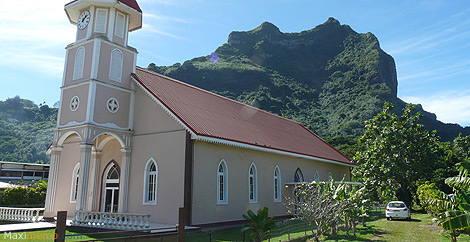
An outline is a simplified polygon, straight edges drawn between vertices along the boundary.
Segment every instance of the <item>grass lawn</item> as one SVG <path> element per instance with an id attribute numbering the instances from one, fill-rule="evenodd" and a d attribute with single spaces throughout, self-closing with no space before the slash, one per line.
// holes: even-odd
<path id="1" fill-rule="evenodd" d="M 348 237 L 344 231 L 335 236 L 322 237 L 321 241 L 380 241 L 403 242 L 407 241 L 420 242 L 420 241 L 429 242 L 451 241 L 450 237 L 446 237 L 445 234 L 440 227 L 432 223 L 430 215 L 417 213 L 412 215 L 412 221 L 400 220 L 396 220 L 390 221 L 386 220 L 384 216 L 376 220 L 368 222 L 366 227 L 358 226 L 356 239 L 352 237 L 352 232 Z M 461 235 L 456 239 L 459 241 L 470 241 L 470 237 L 467 235 Z"/>
<path id="2" fill-rule="evenodd" d="M 374 216 L 371 220 L 367 222 L 367 226 L 358 225 L 355 239 L 350 230 L 349 235 L 344 231 L 339 231 L 337 235 L 324 236 L 319 240 L 324 241 L 392 241 L 403 242 L 407 241 L 420 242 L 439 242 L 450 241 L 450 237 L 447 237 L 440 227 L 432 223 L 430 215 L 417 213 L 412 215 L 412 221 L 400 220 L 387 221 L 385 218 L 383 210 Z M 186 241 L 191 242 L 209 242 L 209 235 L 212 242 L 229 242 L 242 241 L 242 235 L 239 227 L 235 228 L 212 231 L 211 233 L 207 232 L 186 233 Z M 12 233 L 10 237 L 4 235 L 0 235 L 0 242 L 8 241 L 35 242 L 53 241 L 53 237 L 54 230 L 45 230 L 40 231 L 21 233 Z M 289 222 L 289 230 L 292 238 L 303 236 L 305 225 L 297 221 Z M 110 236 L 98 235 L 91 237 L 84 235 L 80 238 L 80 231 L 72 230 L 67 230 L 67 234 L 76 234 L 75 238 L 65 240 L 68 241 L 76 241 L 94 239 L 108 237 L 118 237 L 122 235 L 114 235 Z M 274 242 L 287 240 L 287 226 L 283 226 L 272 232 L 274 237 L 270 240 Z M 461 234 L 457 241 L 466 241 L 470 242 L 470 236 Z M 132 239 L 127 241 L 160 241 L 159 238 L 139 239 L 141 240 Z M 174 238 L 164 238 L 162 242 L 175 242 Z M 311 238 L 308 242 L 314 242 Z"/>

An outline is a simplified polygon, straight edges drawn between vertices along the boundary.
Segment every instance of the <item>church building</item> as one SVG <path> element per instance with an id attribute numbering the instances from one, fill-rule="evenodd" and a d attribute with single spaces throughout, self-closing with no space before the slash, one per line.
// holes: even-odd
<path id="1" fill-rule="evenodd" d="M 303 181 L 326 181 L 331 177 L 336 180 L 350 180 L 350 168 L 356 166 L 349 159 L 308 129 L 296 122 L 227 98 L 136 66 L 137 50 L 128 45 L 128 33 L 142 28 L 142 12 L 136 0 L 75 0 L 65 5 L 65 11 L 71 23 L 77 26 L 76 41 L 67 46 L 57 126 L 54 132 L 53 143 L 49 149 L 51 156 L 49 183 L 47 191 L 45 218 L 52 218 L 60 211 L 67 211 L 70 217 L 79 212 L 91 212 L 117 214 L 136 214 L 149 216 L 150 223 L 177 224 L 179 207 L 186 207 L 186 224 L 193 225 L 221 224 L 240 220 L 249 208 L 254 211 L 267 206 L 271 216 L 287 215 L 283 203 L 284 197 L 292 193 L 293 185 Z"/>

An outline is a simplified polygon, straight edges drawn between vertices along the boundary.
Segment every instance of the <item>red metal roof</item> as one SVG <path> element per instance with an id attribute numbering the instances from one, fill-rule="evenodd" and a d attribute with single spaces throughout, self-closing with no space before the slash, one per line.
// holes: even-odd
<path id="1" fill-rule="evenodd" d="M 116 1 L 124 4 L 134 9 L 140 13 L 142 13 L 142 11 L 139 6 L 136 0 L 116 0 Z M 75 0 L 70 2 L 65 5 L 66 6 L 75 2 L 76 2 L 80 0 Z"/>
<path id="2" fill-rule="evenodd" d="M 350 164 L 354 164 L 344 155 L 299 123 L 224 97 L 151 71 L 137 67 L 136 73 L 132 74 L 135 80 L 156 98 L 193 132 L 197 135 L 220 139 L 282 151 Z"/>
<path id="3" fill-rule="evenodd" d="M 139 6 L 136 0 L 117 0 L 120 2 L 136 10 L 141 13 L 142 13 L 142 11 Z"/>

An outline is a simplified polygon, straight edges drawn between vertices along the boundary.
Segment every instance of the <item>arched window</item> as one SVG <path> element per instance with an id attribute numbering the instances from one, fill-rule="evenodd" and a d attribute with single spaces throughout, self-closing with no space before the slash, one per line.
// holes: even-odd
<path id="1" fill-rule="evenodd" d="M 249 181 L 249 201 L 250 203 L 254 203 L 257 202 L 257 197 L 258 193 L 257 188 L 257 171 L 256 167 L 254 163 L 253 162 L 250 166 L 249 171 L 249 177 L 248 175 Z"/>
<path id="2" fill-rule="evenodd" d="M 294 182 L 303 182 L 304 180 L 303 175 L 300 169 L 301 168 L 297 168 L 296 173 L 295 171 Z"/>
<path id="3" fill-rule="evenodd" d="M 320 182 L 319 174 L 317 170 L 316 169 L 314 177 L 314 181 L 318 183 L 319 182 Z"/>
<path id="4" fill-rule="evenodd" d="M 273 178 L 274 186 L 274 201 L 277 202 L 281 202 L 281 175 L 280 170 L 278 166 L 276 166 L 274 170 Z"/>
<path id="5" fill-rule="evenodd" d="M 228 171 L 226 163 L 223 159 L 219 162 L 218 166 L 217 175 L 217 204 L 227 204 L 228 202 Z"/>
<path id="6" fill-rule="evenodd" d="M 103 180 L 102 185 L 103 189 L 102 193 L 101 212 L 110 212 L 114 213 L 118 211 L 119 195 L 120 173 L 119 169 L 116 162 L 112 161 L 107 166 L 103 175 Z"/>
<path id="7" fill-rule="evenodd" d="M 147 163 L 145 170 L 144 192 L 144 204 L 153 205 L 157 204 L 157 196 L 158 174 L 158 166 L 156 161 L 152 158 L 151 157 Z"/>
<path id="8" fill-rule="evenodd" d="M 83 77 L 83 73 L 85 54 L 85 48 L 82 46 L 78 48 L 75 55 L 75 59 L 73 75 L 73 80 L 75 80 Z"/>
<path id="9" fill-rule="evenodd" d="M 114 49 L 111 54 L 110 69 L 109 76 L 110 80 L 115 80 L 113 81 L 121 82 L 122 70 L 122 59 L 123 57 L 121 51 L 117 50 L 119 49 Z"/>
<path id="10" fill-rule="evenodd" d="M 72 176 L 71 194 L 70 198 L 70 202 L 76 202 L 78 192 L 79 178 L 79 173 L 80 163 L 77 163 L 73 171 Z"/>

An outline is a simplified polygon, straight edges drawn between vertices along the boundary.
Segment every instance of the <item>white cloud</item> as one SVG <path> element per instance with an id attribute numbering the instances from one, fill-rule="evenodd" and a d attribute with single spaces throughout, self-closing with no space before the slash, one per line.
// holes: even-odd
<path id="1" fill-rule="evenodd" d="M 466 90 L 467 91 L 447 91 L 438 93 L 434 95 L 426 96 L 406 96 L 401 98 L 408 102 L 421 104 L 425 110 L 436 114 L 438 119 L 443 122 L 448 123 L 457 123 L 464 126 L 470 126 L 470 91 Z"/>
<path id="2" fill-rule="evenodd" d="M 31 70 L 40 73 L 55 77 L 61 76 L 63 71 L 64 49 L 67 44 L 74 41 L 75 31 L 75 27 L 70 24 L 63 9 L 68 0 L 48 0 L 47 4 L 41 1 L 33 0 L 25 0 L 21 1 L 8 1 L 4 2 L 0 11 L 0 39 L 3 49 L 0 53 L 0 68 L 19 67 Z"/>
<path id="3" fill-rule="evenodd" d="M 141 33 L 150 32 L 161 35 L 176 39 L 183 40 L 189 40 L 187 38 L 172 34 L 167 32 L 160 29 L 154 28 L 153 26 L 149 25 L 143 24 L 143 27 Z"/>
<path id="4" fill-rule="evenodd" d="M 157 14 L 143 13 L 144 22 L 147 19 L 152 19 L 164 21 L 179 22 L 177 23 L 192 24 L 196 22 L 196 21 L 187 19 L 170 16 L 168 16 Z"/>

